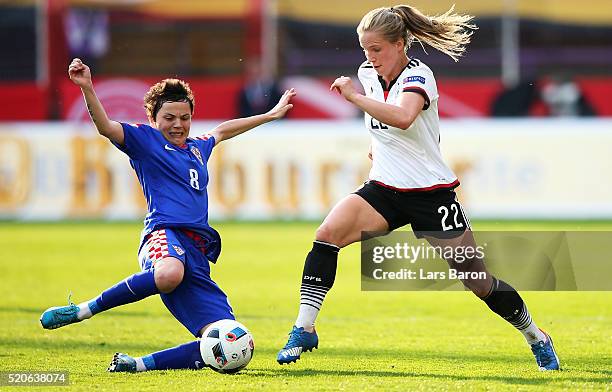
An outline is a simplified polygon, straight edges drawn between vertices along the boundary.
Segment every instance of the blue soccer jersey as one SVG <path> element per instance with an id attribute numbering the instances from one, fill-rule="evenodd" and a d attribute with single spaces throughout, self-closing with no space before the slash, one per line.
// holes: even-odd
<path id="1" fill-rule="evenodd" d="M 141 245 L 148 234 L 157 229 L 169 227 L 187 228 L 195 231 L 207 240 L 207 257 L 212 261 L 216 260 L 220 251 L 220 239 L 218 233 L 208 225 L 208 204 L 207 185 L 209 180 L 207 168 L 207 163 L 215 143 L 214 137 L 188 138 L 185 145 L 180 147 L 171 144 L 166 140 L 161 132 L 150 126 L 142 124 L 136 126 L 122 123 L 124 134 L 124 145 L 112 143 L 130 158 L 130 163 L 136 173 L 148 205 L 148 211 L 144 221 Z"/>

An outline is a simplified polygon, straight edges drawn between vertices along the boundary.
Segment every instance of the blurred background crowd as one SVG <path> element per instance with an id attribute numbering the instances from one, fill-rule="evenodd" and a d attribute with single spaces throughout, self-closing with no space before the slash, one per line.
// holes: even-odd
<path id="1" fill-rule="evenodd" d="M 354 75 L 364 57 L 358 44 L 355 28 L 362 15 L 370 9 L 387 4 L 370 0 L 60 0 L 0 1 L 0 40 L 4 53 L 0 58 L 0 121 L 43 120 L 88 120 L 79 92 L 67 78 L 66 67 L 72 57 L 81 57 L 92 69 L 98 91 L 113 117 L 123 120 L 143 120 L 142 96 L 149 84 L 167 76 L 183 78 L 191 84 L 198 98 L 195 119 L 224 119 L 263 111 L 276 100 L 280 89 L 291 86 L 298 89 L 299 97 L 290 118 L 328 119 L 351 118 L 359 115 L 352 106 L 327 91 L 330 81 L 340 75 Z M 490 1 L 464 0 L 456 4 L 457 12 L 473 14 L 479 28 L 464 58 L 458 64 L 435 50 L 413 45 L 411 56 L 421 59 L 432 68 L 437 78 L 441 96 L 440 113 L 441 117 L 544 116 L 612 116 L 612 2 L 608 0 L 589 0 L 578 3 L 570 0 L 502 0 Z M 432 15 L 444 12 L 453 4 L 446 0 L 415 0 L 408 3 Z"/>
<path id="2" fill-rule="evenodd" d="M 211 219 L 321 219 L 338 200 L 366 180 L 371 163 L 367 157 L 369 138 L 362 124 L 363 114 L 328 87 L 337 76 L 355 76 L 364 58 L 355 29 L 362 16 L 373 8 L 395 4 L 367 0 L 0 0 L 0 219 L 41 220 L 81 219 L 141 219 L 146 207 L 137 179 L 126 167 L 125 157 L 95 133 L 79 89 L 67 78 L 67 67 L 73 57 L 79 57 L 91 66 L 97 94 L 114 121 L 147 123 L 142 99 L 151 84 L 168 77 L 184 78 L 191 86 L 197 98 L 191 135 L 203 134 L 223 120 L 267 111 L 285 88 L 295 87 L 298 93 L 287 120 L 272 123 L 216 149 L 209 163 Z M 474 15 L 478 29 L 465 55 L 458 63 L 433 49 L 414 44 L 409 53 L 432 67 L 438 83 L 442 134 L 440 146 L 446 161 L 462 181 L 458 194 L 471 217 L 482 219 L 600 219 L 612 217 L 612 183 L 604 180 L 612 171 L 609 147 L 612 143 L 612 0 L 525 0 L 463 0 L 456 3 L 456 12 Z M 454 5 L 452 0 L 412 0 L 407 2 L 430 15 L 442 14 Z"/>

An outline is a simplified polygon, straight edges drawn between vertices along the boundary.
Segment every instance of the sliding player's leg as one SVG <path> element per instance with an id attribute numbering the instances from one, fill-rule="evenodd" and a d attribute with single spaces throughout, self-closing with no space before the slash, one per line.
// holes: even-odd
<path id="1" fill-rule="evenodd" d="M 196 337 L 201 337 L 207 326 L 212 323 L 224 319 L 235 320 L 232 308 L 226 295 L 210 276 L 210 265 L 204 254 L 183 234 L 177 233 L 178 237 L 183 245 L 184 257 L 184 277 L 182 283 L 170 293 L 161 293 L 160 297 L 172 315 Z M 132 357 L 126 354 L 116 353 L 108 369 L 111 373 L 125 371 L 130 372 L 152 370 L 177 369 L 198 369 L 203 367 L 203 361 L 201 357 L 198 340 L 157 352 L 141 357 Z"/>
<path id="2" fill-rule="evenodd" d="M 142 357 L 133 357 L 127 354 L 121 353 L 116 353 L 113 358 L 107 370 L 110 372 L 136 372 L 156 370 L 179 369 L 201 369 L 204 365 L 200 350 L 200 341 L 197 340 L 171 348 L 153 353 Z"/>
<path id="3" fill-rule="evenodd" d="M 90 318 L 96 314 L 119 306 L 138 301 L 155 294 L 172 292 L 183 280 L 184 270 L 182 261 L 183 255 L 180 244 L 170 230 L 159 230 L 152 233 L 141 249 L 140 256 L 142 271 L 130 276 L 104 291 L 98 296 L 90 300 L 77 305 L 70 302 L 69 305 L 49 308 L 41 315 L 40 322 L 44 329 L 55 329 Z"/>

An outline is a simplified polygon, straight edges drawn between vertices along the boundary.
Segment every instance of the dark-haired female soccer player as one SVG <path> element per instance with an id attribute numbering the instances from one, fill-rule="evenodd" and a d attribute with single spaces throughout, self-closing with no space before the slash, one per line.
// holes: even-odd
<path id="1" fill-rule="evenodd" d="M 221 124 L 204 137 L 189 138 L 189 134 L 194 107 L 194 97 L 187 83 L 176 79 L 166 79 L 152 86 L 143 99 L 150 125 L 131 125 L 110 120 L 95 93 L 89 67 L 79 59 L 74 59 L 68 69 L 70 79 L 81 89 L 92 120 L 100 134 L 108 138 L 118 149 L 127 154 L 137 175 L 148 204 L 139 251 L 140 272 L 128 277 L 90 301 L 47 309 L 40 318 L 43 328 L 53 329 L 81 321 L 101 312 L 157 294 L 169 310 L 194 336 L 199 337 L 208 324 L 223 319 L 234 319 L 232 309 L 225 294 L 211 278 L 209 261 L 214 263 L 220 254 L 221 244 L 219 234 L 208 225 L 207 162 L 214 147 L 220 143 L 260 125 L 283 117 L 292 106 L 290 100 L 296 94 L 293 89 L 285 91 L 277 105 L 267 113 L 228 121 Z M 159 369 L 201 368 L 203 364 L 198 340 L 183 345 L 141 357 L 132 357 L 118 352 L 107 370 L 131 372 Z"/>
<path id="2" fill-rule="evenodd" d="M 453 191 L 459 184 L 457 177 L 444 163 L 439 148 L 438 90 L 432 70 L 420 61 L 409 57 L 407 52 L 414 40 L 427 44 L 456 60 L 462 55 L 475 27 L 470 16 L 455 14 L 452 9 L 442 15 L 434 17 L 426 16 L 414 7 L 400 5 L 374 9 L 365 15 L 356 29 L 367 60 L 359 67 L 358 74 L 366 95 L 359 94 L 348 77 L 338 77 L 330 87 L 365 113 L 365 124 L 371 135 L 371 158 L 373 162 L 368 181 L 354 193 L 347 196 L 334 207 L 317 230 L 313 247 L 306 259 L 302 278 L 299 313 L 286 345 L 278 354 L 277 361 L 282 364 L 297 361 L 302 353 L 318 347 L 318 337 L 313 327 L 325 297 L 335 280 L 338 253 L 341 248 L 360 240 L 363 231 L 380 232 L 391 231 L 410 223 L 418 237 L 424 237 L 434 246 L 475 246 L 469 223 Z M 559 362 L 550 337 L 535 325 L 520 295 L 510 285 L 488 274 L 481 259 L 463 263 L 447 260 L 451 267 L 460 271 L 485 272 L 486 279 L 463 280 L 464 284 L 489 307 L 521 332 L 530 346 L 540 370 L 558 370 Z"/>

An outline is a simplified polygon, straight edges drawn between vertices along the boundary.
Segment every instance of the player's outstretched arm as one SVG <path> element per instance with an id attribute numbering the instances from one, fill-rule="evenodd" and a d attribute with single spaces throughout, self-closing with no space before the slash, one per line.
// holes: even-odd
<path id="1" fill-rule="evenodd" d="M 397 105 L 380 102 L 365 96 L 356 91 L 350 78 L 342 76 L 334 81 L 329 90 L 338 92 L 347 100 L 382 123 L 401 129 L 407 129 L 412 124 L 423 108 L 426 100 L 420 95 L 415 93 L 402 93 L 400 97 Z"/>
<path id="2" fill-rule="evenodd" d="M 76 85 L 80 87 L 84 97 L 87 108 L 93 122 L 99 133 L 112 141 L 122 145 L 124 142 L 124 134 L 122 125 L 118 122 L 109 119 L 104 109 L 95 92 L 92 81 L 90 68 L 79 59 L 75 57 L 69 66 L 68 73 L 70 78 Z"/>
<path id="3" fill-rule="evenodd" d="M 235 119 L 224 122 L 211 131 L 212 136 L 214 136 L 216 144 L 236 136 L 265 123 L 284 117 L 286 114 L 294 105 L 290 103 L 291 99 L 297 94 L 293 88 L 289 90 L 286 90 L 275 107 L 266 113 L 244 118 Z"/>

